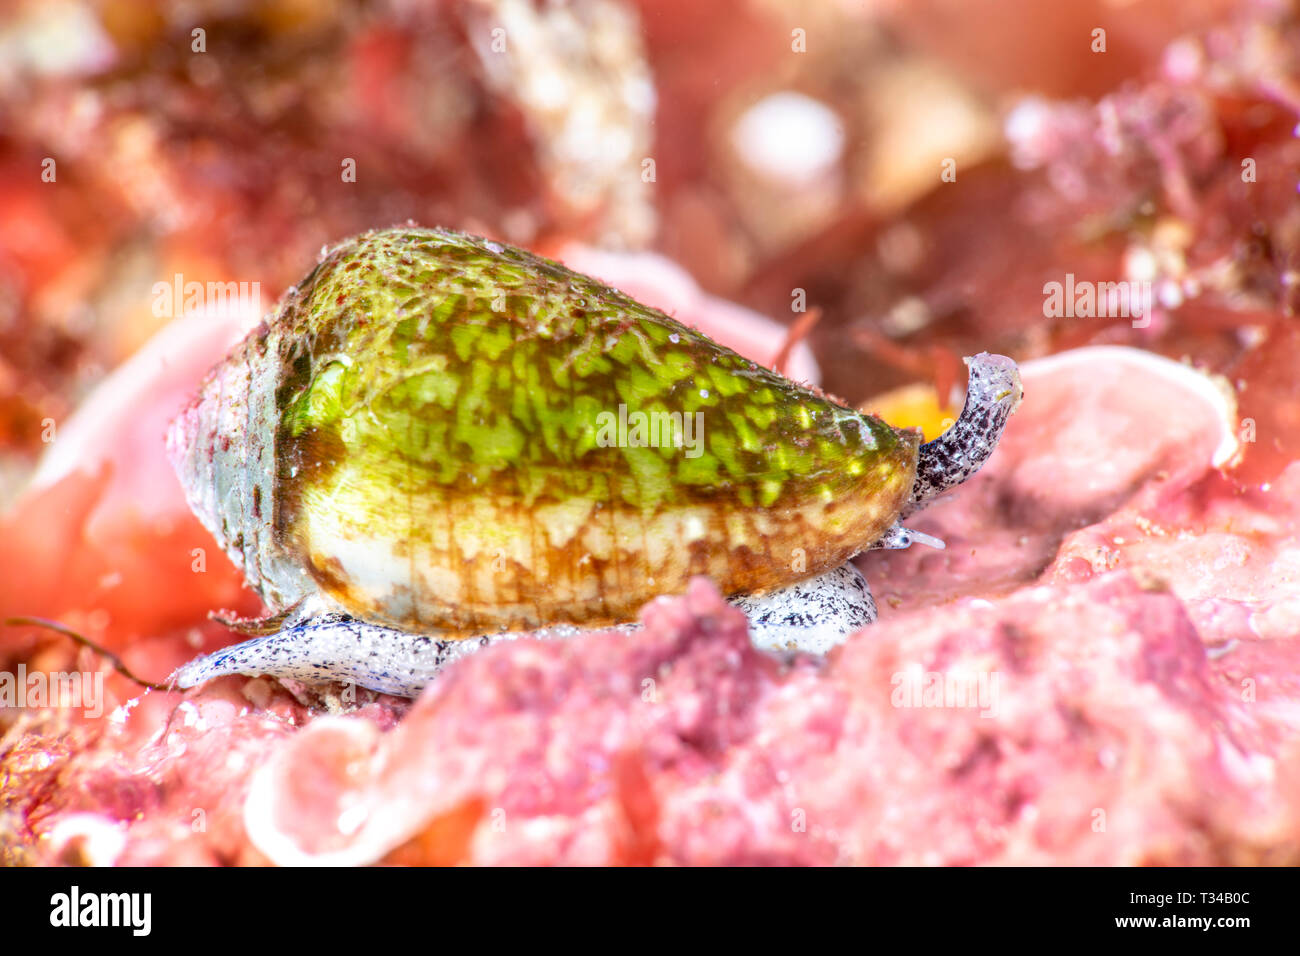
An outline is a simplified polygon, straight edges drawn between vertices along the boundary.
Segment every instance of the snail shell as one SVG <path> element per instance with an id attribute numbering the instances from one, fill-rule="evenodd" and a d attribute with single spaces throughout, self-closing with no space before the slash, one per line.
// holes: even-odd
<path id="1" fill-rule="evenodd" d="M 369 233 L 336 246 L 278 305 L 276 312 L 215 368 L 168 432 L 168 449 L 192 508 L 273 611 L 288 611 L 310 596 L 329 609 L 381 626 L 460 637 L 566 623 L 593 626 L 627 621 L 653 596 L 683 592 L 692 575 L 706 574 L 728 595 L 770 591 L 831 571 L 889 530 L 912 495 L 920 436 L 858 413 L 769 371 L 657 311 L 554 262 L 498 243 L 443 230 L 404 228 Z"/>

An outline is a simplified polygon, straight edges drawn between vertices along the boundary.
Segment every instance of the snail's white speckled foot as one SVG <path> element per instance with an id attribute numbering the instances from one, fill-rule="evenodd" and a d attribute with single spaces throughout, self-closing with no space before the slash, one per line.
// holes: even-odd
<path id="1" fill-rule="evenodd" d="M 266 675 L 315 683 L 332 681 L 351 683 L 383 693 L 415 698 L 445 666 L 493 642 L 525 636 L 515 632 L 455 640 L 374 625 L 332 611 L 303 618 L 272 635 L 255 638 L 190 661 L 172 674 L 176 685 L 187 689 L 218 677 L 232 675 Z M 581 632 L 580 628 L 566 625 L 529 632 L 529 637 L 568 638 Z M 640 625 L 624 625 L 621 629 L 633 630 Z"/>
<path id="2" fill-rule="evenodd" d="M 731 602 L 747 614 L 750 624 L 751 639 L 757 648 L 770 651 L 796 651 L 823 654 L 844 641 L 853 632 L 876 621 L 877 609 L 866 580 L 853 564 L 847 564 L 814 578 L 760 595 L 746 595 L 733 598 Z"/>
<path id="3" fill-rule="evenodd" d="M 275 634 L 257 637 L 191 661 L 176 671 L 173 678 L 178 687 L 191 688 L 214 678 L 236 674 L 265 675 L 317 683 L 332 681 L 352 683 L 383 693 L 415 698 L 446 665 L 493 642 L 523 636 L 516 632 L 459 640 L 417 634 L 363 622 L 341 614 L 313 612 L 310 616 L 299 617 Z M 820 576 L 764 595 L 734 597 L 731 602 L 747 614 L 754 646 L 766 651 L 824 653 L 842 642 L 848 635 L 876 620 L 876 607 L 865 579 L 851 563 Z M 528 633 L 536 637 L 565 638 L 581 633 L 584 629 L 566 625 Z M 630 633 L 640 627 L 639 623 L 618 627 Z"/>
<path id="4" fill-rule="evenodd" d="M 316 683 L 334 681 L 356 684 L 385 693 L 413 698 L 448 663 L 480 648 L 488 638 L 454 641 L 368 624 L 334 612 L 303 619 L 272 635 L 255 638 L 188 662 L 172 675 L 178 687 L 189 688 L 215 678 L 234 674 L 267 675 Z"/>

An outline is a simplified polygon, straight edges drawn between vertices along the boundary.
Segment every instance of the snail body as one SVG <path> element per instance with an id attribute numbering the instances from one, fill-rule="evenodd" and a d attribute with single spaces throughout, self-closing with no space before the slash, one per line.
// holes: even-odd
<path id="1" fill-rule="evenodd" d="M 520 249 L 444 230 L 406 228 L 371 232 L 337 246 L 208 377 L 168 432 L 168 450 L 192 508 L 272 612 L 251 630 L 273 632 L 182 668 L 181 686 L 231 672 L 345 680 L 392 692 L 414 694 L 437 668 L 484 636 L 629 624 L 650 598 L 683 592 L 691 577 L 705 574 L 752 615 L 782 620 L 767 643 L 776 647 L 791 618 L 809 619 L 809 593 L 838 608 L 820 630 L 842 633 L 875 617 L 868 589 L 847 560 L 869 546 L 906 546 L 908 535 L 896 520 L 982 465 L 1020 394 L 1014 363 L 997 355 L 976 357 L 964 415 L 947 436 L 923 446 L 916 431 L 896 429 L 785 379 L 614 289 Z"/>

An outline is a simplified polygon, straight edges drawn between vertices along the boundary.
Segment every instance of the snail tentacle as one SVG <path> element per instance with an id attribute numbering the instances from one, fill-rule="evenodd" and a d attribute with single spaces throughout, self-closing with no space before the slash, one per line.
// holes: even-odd
<path id="1" fill-rule="evenodd" d="M 905 549 L 914 544 L 923 544 L 938 550 L 946 550 L 946 543 L 940 538 L 912 529 L 906 528 L 896 521 L 884 534 L 869 546 L 868 550 L 878 550 L 882 549 L 895 550 Z"/>

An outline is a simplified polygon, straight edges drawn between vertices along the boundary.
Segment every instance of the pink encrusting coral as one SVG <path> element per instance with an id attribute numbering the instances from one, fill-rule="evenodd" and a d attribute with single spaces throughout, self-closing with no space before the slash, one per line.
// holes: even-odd
<path id="1" fill-rule="evenodd" d="M 1090 349 L 1024 367 L 1026 398 L 989 467 L 917 524 L 949 541 L 947 551 L 874 552 L 862 560 L 882 595 L 882 619 L 823 660 L 780 661 L 751 648 L 743 617 L 700 578 L 686 595 L 646 606 L 643 631 L 499 643 L 454 664 L 414 703 L 362 693 L 316 692 L 263 679 L 225 678 L 187 695 L 149 693 L 97 723 L 49 712 L 19 721 L 0 750 L 6 802 L 0 821 L 11 854 L 29 861 L 363 863 L 1215 864 L 1300 861 L 1300 639 L 1296 599 L 1300 549 L 1300 464 L 1266 487 L 1242 493 L 1218 471 L 1237 451 L 1232 402 L 1208 379 L 1184 366 L 1125 349 Z"/>

